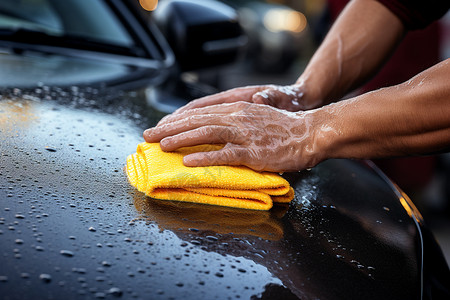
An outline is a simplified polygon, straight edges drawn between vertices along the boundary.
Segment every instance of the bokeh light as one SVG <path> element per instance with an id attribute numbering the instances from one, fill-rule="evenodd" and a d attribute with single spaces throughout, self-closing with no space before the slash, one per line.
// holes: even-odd
<path id="1" fill-rule="evenodd" d="M 152 11 L 156 9 L 158 2 L 158 0 L 139 0 L 139 2 L 142 7 L 143 8 L 148 11 Z"/>
<path id="2" fill-rule="evenodd" d="M 306 17 L 301 13 L 297 11 L 288 10 L 282 9 L 270 9 L 266 14 L 263 21 L 265 26 L 268 30 L 273 32 L 288 31 L 298 33 L 304 30 L 307 24 Z"/>

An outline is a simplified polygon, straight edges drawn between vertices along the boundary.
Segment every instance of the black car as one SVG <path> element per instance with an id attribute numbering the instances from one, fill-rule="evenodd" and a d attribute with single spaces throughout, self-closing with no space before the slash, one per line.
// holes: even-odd
<path id="1" fill-rule="evenodd" d="M 449 270 L 441 251 L 412 202 L 369 161 L 329 160 L 310 170 L 283 175 L 295 190 L 295 199 L 287 206 L 278 205 L 269 211 L 254 211 L 159 200 L 146 197 L 129 185 L 123 169 L 126 159 L 142 140 L 142 130 L 155 124 L 166 113 L 192 99 L 216 91 L 183 75 L 183 71 L 233 61 L 242 45 L 242 33 L 232 11 L 213 1 L 171 1 L 161 6 L 157 16 L 150 18 L 139 9 L 138 1 L 100 0 L 83 1 L 75 0 L 2 0 L 0 7 L 0 299 L 345 299 L 448 299 Z M 168 44 L 154 24 L 154 18 L 167 36 Z"/>

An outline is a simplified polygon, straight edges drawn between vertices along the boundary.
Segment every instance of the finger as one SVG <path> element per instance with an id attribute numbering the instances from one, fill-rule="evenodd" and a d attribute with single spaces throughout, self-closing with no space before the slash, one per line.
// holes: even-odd
<path id="1" fill-rule="evenodd" d="M 190 102 L 184 106 L 176 110 L 173 114 L 178 114 L 190 109 L 199 108 L 218 104 L 225 103 L 230 103 L 240 101 L 245 101 L 249 102 L 254 92 L 255 87 L 246 87 L 244 88 L 237 88 L 204 97 L 195 100 Z"/>
<path id="2" fill-rule="evenodd" d="M 252 97 L 252 102 L 258 104 L 263 104 L 273 106 L 275 106 L 276 102 L 276 100 L 274 100 L 273 93 L 272 95 L 271 90 L 265 90 L 254 94 Z"/>
<path id="3" fill-rule="evenodd" d="M 281 109 L 295 112 L 300 110 L 304 107 L 301 103 L 301 98 L 303 97 L 303 93 L 298 86 L 275 86 L 275 87 L 256 93 L 252 98 L 252 102 L 259 104 L 264 104 Z"/>
<path id="4" fill-rule="evenodd" d="M 165 117 L 158 123 L 156 127 L 173 123 L 183 120 L 188 121 L 195 116 L 204 115 L 217 115 L 217 117 L 226 115 L 244 110 L 246 110 L 252 103 L 244 102 L 240 101 L 240 102 L 229 103 L 225 104 L 220 104 L 199 108 L 197 108 L 185 111 L 178 114 L 173 114 Z"/>
<path id="5" fill-rule="evenodd" d="M 157 127 L 180 121 L 181 120 L 185 120 L 191 117 L 191 116 L 200 115 L 208 115 L 214 113 L 209 111 L 212 109 L 210 108 L 216 106 L 214 105 L 215 106 L 210 106 L 202 108 L 197 108 L 189 110 L 176 114 L 171 114 L 166 116 L 159 121 L 156 127 Z M 223 114 L 227 113 L 228 109 L 227 110 L 224 106 L 221 110 L 214 110 L 215 115 L 216 114 Z"/>
<path id="6" fill-rule="evenodd" d="M 245 141 L 245 137 L 243 137 L 237 129 L 225 126 L 205 126 L 190 131 L 181 133 L 173 136 L 164 138 L 160 141 L 161 149 L 164 151 L 173 151 L 179 148 L 184 147 L 206 144 L 224 144 L 229 143 L 240 144 Z"/>
<path id="7" fill-rule="evenodd" d="M 259 91 L 261 91 L 268 88 L 268 86 L 250 86 L 244 87 L 236 88 L 215 94 L 197 99 L 180 108 L 176 110 L 173 114 L 178 114 L 191 109 L 200 108 L 218 104 L 238 102 L 238 101 L 251 102 L 252 95 Z"/>
<path id="8" fill-rule="evenodd" d="M 224 165 L 245 165 L 247 162 L 246 153 L 245 149 L 241 147 L 231 146 L 229 144 L 220 150 L 207 152 L 199 152 L 187 155 L 183 158 L 183 162 L 185 166 L 192 167 L 213 166 Z"/>
<path id="9" fill-rule="evenodd" d="M 216 125 L 221 126 L 227 126 L 234 123 L 237 117 L 233 116 L 233 119 L 222 116 L 224 115 L 212 114 L 196 114 L 194 115 L 189 115 L 170 123 L 162 124 L 144 131 L 144 139 L 148 142 L 158 142 L 162 139 L 166 137 L 175 135 L 184 132 L 190 131 L 206 125 L 212 126 Z"/>

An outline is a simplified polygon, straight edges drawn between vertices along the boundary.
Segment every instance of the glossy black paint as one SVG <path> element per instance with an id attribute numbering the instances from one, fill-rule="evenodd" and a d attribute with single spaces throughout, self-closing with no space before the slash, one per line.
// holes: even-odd
<path id="1" fill-rule="evenodd" d="M 0 198 L 3 206 L 0 214 L 1 294 L 6 299 L 26 299 L 38 294 L 45 298 L 59 298 L 112 297 L 115 292 L 126 298 L 159 299 L 176 298 L 191 299 L 236 298 L 264 298 L 274 292 L 302 299 L 381 299 L 421 299 L 421 239 L 416 220 L 410 217 L 389 185 L 371 169 L 356 162 L 341 160 L 326 162 L 309 171 L 285 175 L 296 190 L 296 198 L 289 207 L 279 206 L 268 212 L 250 211 L 148 199 L 129 185 L 123 172 L 126 156 L 134 151 L 141 138 L 142 128 L 155 123 L 159 118 L 156 112 L 142 104 L 141 92 L 124 93 L 119 96 L 103 95 L 98 91 L 78 89 L 63 91 L 42 87 L 33 91 L 3 96 L 0 103 L 1 137 Z M 53 94 L 52 100 L 25 100 L 28 95 Z M 102 99 L 109 99 L 105 106 Z M 76 96 L 84 94 L 83 100 Z"/>

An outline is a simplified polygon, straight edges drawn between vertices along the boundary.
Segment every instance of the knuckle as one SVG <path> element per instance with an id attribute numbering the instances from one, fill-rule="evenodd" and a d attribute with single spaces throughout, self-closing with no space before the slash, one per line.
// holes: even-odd
<path id="1" fill-rule="evenodd" d="M 179 121 L 180 124 L 185 124 L 188 126 L 194 126 L 200 122 L 201 122 L 202 117 L 203 116 L 198 114 L 195 114 L 188 116 L 186 119 L 180 120 Z M 194 113 L 199 109 L 193 109 L 192 112 Z"/>
<path id="2" fill-rule="evenodd" d="M 212 127 L 203 126 L 205 127 L 201 127 L 196 130 L 197 134 L 197 135 L 201 136 L 208 137 L 212 135 L 213 135 L 213 131 L 214 131 Z"/>
<path id="3" fill-rule="evenodd" d="M 224 162 L 228 163 L 232 161 L 235 156 L 234 151 L 233 149 L 229 147 L 225 147 L 221 152 L 221 160 Z"/>

